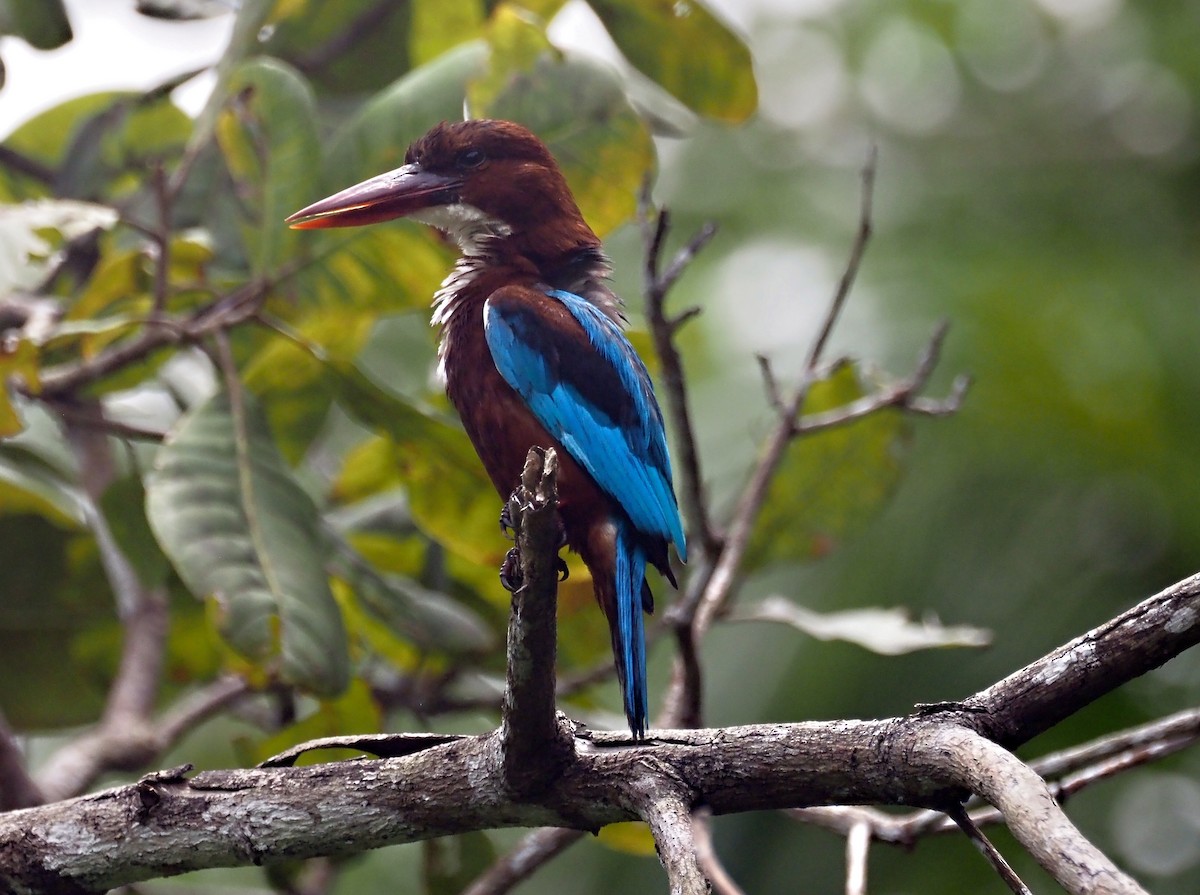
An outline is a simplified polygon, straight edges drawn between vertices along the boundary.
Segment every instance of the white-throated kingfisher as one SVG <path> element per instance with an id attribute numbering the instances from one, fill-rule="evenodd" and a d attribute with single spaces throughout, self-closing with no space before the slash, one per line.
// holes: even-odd
<path id="1" fill-rule="evenodd" d="M 592 574 L 596 597 L 608 620 L 629 729 L 637 740 L 645 737 L 647 706 L 643 613 L 654 609 L 644 570 L 649 562 L 675 585 L 667 552 L 671 543 L 685 561 L 685 537 L 674 493 L 662 416 L 646 368 L 623 333 L 622 303 L 606 284 L 610 266 L 598 238 L 585 221 L 547 146 L 524 127 L 498 119 L 439 124 L 408 147 L 404 165 L 308 206 L 286 219 L 295 229 L 352 226 L 407 216 L 436 227 L 457 241 L 463 255 L 434 298 L 433 322 L 441 327 L 438 371 L 492 482 L 504 498 L 516 488 L 530 447 L 554 447 L 559 457 L 559 508 L 566 544 L 579 553 Z"/>

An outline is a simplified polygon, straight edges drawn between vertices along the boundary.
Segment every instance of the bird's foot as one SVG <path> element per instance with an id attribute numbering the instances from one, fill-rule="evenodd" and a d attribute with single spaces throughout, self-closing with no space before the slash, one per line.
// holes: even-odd
<path id="1" fill-rule="evenodd" d="M 517 512 L 522 506 L 520 495 L 522 488 L 515 489 L 502 507 L 499 519 L 500 530 L 503 536 L 510 540 L 515 539 L 515 531 L 514 518 Z"/>
<path id="2" fill-rule="evenodd" d="M 502 586 L 511 593 L 517 593 L 524 585 L 524 578 L 520 565 L 520 553 L 518 548 L 514 547 L 509 549 L 501 565 L 499 575 Z M 569 576 L 569 568 L 566 562 L 561 556 L 555 558 L 555 568 L 559 582 L 567 580 Z"/>
<path id="3" fill-rule="evenodd" d="M 523 587 L 524 579 L 520 563 L 520 553 L 517 547 L 512 547 L 508 551 L 501 565 L 499 575 L 502 586 L 511 593 L 516 593 Z"/>

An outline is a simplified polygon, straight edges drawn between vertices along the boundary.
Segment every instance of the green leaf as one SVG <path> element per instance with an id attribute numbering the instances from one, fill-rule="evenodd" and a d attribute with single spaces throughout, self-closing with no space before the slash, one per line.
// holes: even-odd
<path id="1" fill-rule="evenodd" d="M 656 854 L 656 846 L 648 825 L 643 822 L 621 822 L 607 825 L 601 828 L 597 835 L 597 841 L 615 851 L 649 858 Z"/>
<path id="2" fill-rule="evenodd" d="M 198 154 L 210 141 L 219 115 L 230 94 L 229 83 L 234 72 L 247 57 L 264 52 L 261 43 L 268 18 L 277 4 L 272 0 L 242 0 L 236 6 L 237 12 L 229 42 L 216 67 L 216 84 L 203 109 L 197 118 L 187 147 L 189 153 Z"/>
<path id="3" fill-rule="evenodd" d="M 463 430 L 379 387 L 354 366 L 334 362 L 330 367 L 336 374 L 337 401 L 360 422 L 385 436 L 376 446 L 382 448 L 384 461 L 407 489 L 413 518 L 420 528 L 449 549 L 480 563 L 496 563 L 502 555 L 505 542 L 500 538 L 498 528 L 500 500 Z M 347 466 L 353 462 L 354 453 L 347 458 Z"/>
<path id="4" fill-rule="evenodd" d="M 23 39 L 36 49 L 47 50 L 56 48 L 70 41 L 74 35 L 62 0 L 0 0 L 0 35 L 14 35 Z"/>
<path id="5" fill-rule="evenodd" d="M 462 45 L 415 69 L 375 94 L 337 133 L 331 150 L 323 167 L 325 191 L 339 189 L 370 176 L 400 166 L 407 146 L 439 121 L 461 119 L 468 80 L 485 69 L 488 50 L 482 41 L 473 41 Z M 308 201 L 321 197 L 319 191 L 314 190 Z"/>
<path id="6" fill-rule="evenodd" d="M 346 636 L 325 572 L 317 509 L 281 459 L 259 408 L 249 395 L 242 395 L 243 407 L 223 391 L 184 417 L 157 454 L 154 470 L 147 482 L 147 514 L 156 537 L 187 587 L 197 596 L 214 598 L 223 636 L 243 656 L 276 666 L 283 679 L 324 695 L 336 694 L 345 688 L 349 676 Z"/>
<path id="7" fill-rule="evenodd" d="M 111 201 L 147 188 L 147 171 L 178 156 L 192 131 L 192 123 L 188 116 L 172 103 L 168 92 L 152 90 L 146 93 L 126 93 L 116 95 L 109 104 L 92 114 L 73 122 L 71 138 L 57 171 L 54 188 L 60 194 Z"/>
<path id="8" fill-rule="evenodd" d="M 405 640 L 424 649 L 450 653 L 484 652 L 494 647 L 494 639 L 491 631 L 479 616 L 451 597 L 424 587 L 406 576 L 376 572 L 347 543 L 343 542 L 340 552 L 342 576 L 352 588 L 358 601 L 367 612 Z"/>
<path id="9" fill-rule="evenodd" d="M 61 163 L 80 121 L 106 107 L 124 93 L 106 92 L 71 99 L 37 115 L 20 126 L 4 142 L 5 146 L 38 163 L 47 169 L 48 177 L 46 181 L 11 170 L 8 166 L 0 166 L 0 199 L 11 201 L 47 196 L 52 193 L 53 170 Z"/>
<path id="10" fill-rule="evenodd" d="M 412 68 L 408 57 L 412 3 L 371 0 L 342 0 L 334 4 L 323 0 L 290 0 L 275 5 L 272 23 L 262 32 L 260 50 L 303 67 L 322 94 L 359 94 L 377 89 L 397 74 Z M 348 39 L 353 48 L 350 52 L 338 44 Z"/>
<path id="11" fill-rule="evenodd" d="M 886 409 L 842 426 L 803 436 L 793 443 L 774 480 L 746 556 L 748 568 L 772 561 L 822 556 L 857 531 L 881 509 L 901 477 L 901 456 L 909 440 L 910 425 L 902 413 Z M 848 405 L 867 393 L 854 364 L 842 363 L 826 379 L 814 383 L 804 409 L 807 415 Z"/>
<path id="12" fill-rule="evenodd" d="M 929 616 L 915 622 L 905 609 L 872 607 L 828 613 L 818 613 L 800 606 L 781 596 L 767 597 L 755 606 L 745 607 L 730 617 L 729 621 L 767 621 L 785 624 L 819 640 L 839 640 L 852 643 L 882 655 L 898 655 L 925 649 L 953 647 L 983 647 L 991 643 L 991 634 L 987 630 L 967 625 L 944 625 L 935 617 Z"/>
<path id="13" fill-rule="evenodd" d="M 0 514 L 36 513 L 64 528 L 68 529 L 82 525 L 83 513 L 80 495 L 74 485 L 66 481 L 58 471 L 31 451 L 11 442 L 0 442 Z"/>
<path id="14" fill-rule="evenodd" d="M 655 160 L 650 132 L 628 103 L 621 83 L 610 69 L 583 58 L 565 57 L 549 47 L 541 30 L 515 14 L 505 16 L 499 10 L 488 33 L 494 48 L 490 73 L 472 83 L 470 91 L 471 114 L 476 117 L 494 117 L 520 122 L 540 136 L 556 158 L 587 221 L 601 237 L 634 215 L 639 191 Z"/>
<path id="15" fill-rule="evenodd" d="M 235 98 L 218 119 L 217 134 L 227 165 L 237 184 L 247 216 L 246 240 L 255 275 L 263 276 L 273 271 L 282 261 L 298 252 L 300 234 L 283 226 L 283 218 L 310 200 L 312 182 L 320 164 L 315 100 L 310 88 L 298 73 L 276 60 L 260 58 L 244 63 L 230 76 L 229 89 Z"/>
<path id="16" fill-rule="evenodd" d="M 93 723 L 104 705 L 107 678 L 91 674 L 81 675 L 79 667 L 72 661 L 77 638 L 112 622 L 113 597 L 96 558 L 94 541 L 88 536 L 75 536 L 41 515 L 15 514 L 0 513 L 0 566 L 3 570 L 3 597 L 0 601 L 0 695 L 6 717 L 16 730 L 35 730 Z"/>
<path id="17" fill-rule="evenodd" d="M 11 380 L 19 380 L 32 387 L 36 387 L 40 367 L 38 349 L 29 339 L 17 339 L 14 344 L 0 345 L 0 383 L 6 383 Z M 0 391 L 0 439 L 7 438 L 21 432 L 25 426 L 17 402 L 7 386 L 1 386 Z"/>
<path id="18" fill-rule="evenodd" d="M 414 64 L 418 66 L 430 62 L 453 47 L 480 36 L 485 19 L 484 0 L 415 0 L 412 4 L 412 18 L 410 34 L 410 54 Z"/>
<path id="19" fill-rule="evenodd" d="M 156 540 L 147 520 L 145 491 L 141 478 L 135 474 L 118 479 L 109 485 L 101 497 L 99 507 L 118 546 L 135 570 L 141 583 L 146 586 L 158 586 L 166 581 L 171 566 Z"/>
<path id="20" fill-rule="evenodd" d="M 757 88 L 749 49 L 745 43 L 696 0 L 589 0 L 589 4 L 599 17 L 622 52 L 631 63 L 695 112 L 708 117 L 730 122 L 741 122 L 753 113 L 757 105 Z"/>

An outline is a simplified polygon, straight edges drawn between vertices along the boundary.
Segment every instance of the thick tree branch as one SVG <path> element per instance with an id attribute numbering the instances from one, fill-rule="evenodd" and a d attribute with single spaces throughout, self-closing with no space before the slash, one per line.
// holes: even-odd
<path id="1" fill-rule="evenodd" d="M 1145 895 L 1144 890 L 1083 836 L 1062 811 L 1042 780 L 1034 771 L 1002 747 L 980 735 L 963 729 L 945 728 L 934 734 L 931 751 L 943 753 L 937 773 L 947 772 L 965 787 L 987 799 L 1003 813 L 1007 826 L 1016 838 L 1051 875 L 1069 892 L 1120 895 Z"/>
<path id="2" fill-rule="evenodd" d="M 962 703 L 962 708 L 978 717 L 971 726 L 988 738 L 1010 748 L 1027 741 L 1123 683 L 1157 667 L 1200 640 L 1200 573 L 1169 587 L 1126 612 L 1052 652 Z"/>
<path id="3" fill-rule="evenodd" d="M 961 804 L 947 807 L 947 815 L 977 848 L 1009 888 L 1016 895 L 1033 895 L 1028 888 L 992 843 L 982 832 Z"/>
<path id="4" fill-rule="evenodd" d="M 1138 892 L 1066 823 L 1038 776 L 975 731 L 988 729 L 992 718 L 1020 717 L 1023 706 L 1044 718 L 1041 693 L 1023 683 L 1057 658 L 1060 675 L 1070 675 L 1072 663 L 1090 663 L 1076 645 L 1091 642 L 1097 655 L 1108 654 L 1108 637 L 1137 637 L 1136 619 L 1157 637 L 1155 650 L 1130 649 L 1140 661 L 1098 665 L 1111 688 L 1155 666 L 1193 643 L 1200 590 L 1199 575 L 1163 592 L 1078 640 L 967 701 L 983 711 L 948 708 L 897 719 L 752 726 L 713 730 L 656 730 L 646 746 L 625 749 L 626 734 L 574 734 L 570 760 L 556 780 L 532 802 L 515 795 L 503 776 L 500 733 L 442 741 L 394 758 L 286 768 L 201 773 L 188 782 L 171 775 L 153 775 L 136 784 L 64 802 L 0 815 L 0 885 L 18 893 L 98 891 L 128 882 L 205 867 L 349 853 L 386 844 L 496 827 L 539 825 L 592 831 L 609 822 L 636 819 L 654 780 L 676 792 L 689 804 L 706 804 L 716 813 L 828 804 L 902 804 L 939 808 L 957 803 L 965 791 L 976 790 L 1003 810 L 1019 838 L 1071 892 Z M 1084 676 L 1081 695 L 1059 692 L 1065 716 L 1097 695 Z M 1035 734 L 1039 725 L 1017 726 L 1015 737 Z M 1026 801 L 1006 793 L 1013 783 Z"/>
<path id="5" fill-rule="evenodd" d="M 710 895 L 709 884 L 700 867 L 694 841 L 689 794 L 685 788 L 671 785 L 668 778 L 657 774 L 646 778 L 647 782 L 639 810 L 649 826 L 655 842 L 660 861 L 667 873 L 670 895 Z"/>

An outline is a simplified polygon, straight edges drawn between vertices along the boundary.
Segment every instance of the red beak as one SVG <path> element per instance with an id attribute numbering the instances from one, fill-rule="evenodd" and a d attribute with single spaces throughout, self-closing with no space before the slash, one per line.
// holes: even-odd
<path id="1" fill-rule="evenodd" d="M 376 176 L 312 204 L 289 216 L 285 221 L 292 229 L 309 229 L 356 226 L 386 221 L 435 206 L 451 204 L 457 201 L 461 178 L 427 172 L 414 163 Z"/>

